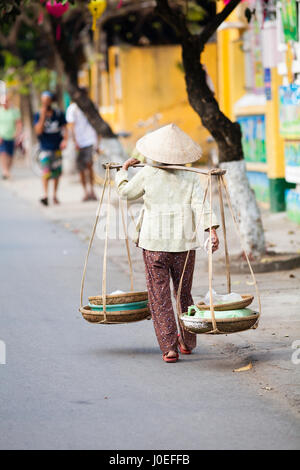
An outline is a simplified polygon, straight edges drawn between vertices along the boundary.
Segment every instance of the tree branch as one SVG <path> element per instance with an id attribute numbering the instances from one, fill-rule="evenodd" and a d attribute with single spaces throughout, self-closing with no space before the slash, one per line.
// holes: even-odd
<path id="1" fill-rule="evenodd" d="M 16 43 L 19 31 L 20 28 L 23 22 L 25 22 L 26 18 L 24 14 L 20 14 L 16 19 L 12 26 L 11 26 L 9 31 L 7 35 L 5 35 L 0 30 L 0 40 L 2 47 L 10 49 L 12 51 L 16 51 L 17 47 Z"/>
<path id="2" fill-rule="evenodd" d="M 97 25 L 101 25 L 105 23 L 107 21 L 113 18 L 117 18 L 122 17 L 141 9 L 142 10 L 147 10 L 151 11 L 151 9 L 154 9 L 156 4 L 155 0 L 140 0 L 140 2 L 131 4 L 126 4 L 121 7 L 123 8 L 117 9 L 107 8 L 103 15 L 100 18 L 97 22 Z"/>
<path id="3" fill-rule="evenodd" d="M 183 13 L 178 10 L 176 11 L 172 9 L 168 1 L 169 0 L 156 0 L 157 6 L 155 10 L 157 14 L 169 24 L 175 31 L 179 37 L 185 38 L 189 38 L 192 36 L 187 27 L 185 19 Z"/>
<path id="4" fill-rule="evenodd" d="M 201 45 L 202 45 L 206 44 L 210 37 L 215 33 L 218 28 L 233 11 L 236 7 L 241 1 L 242 0 L 231 0 L 224 8 L 221 12 L 216 15 L 212 21 L 205 26 L 203 30 L 200 34 L 199 37 L 199 41 Z"/>
<path id="5" fill-rule="evenodd" d="M 0 30 L 0 40 L 1 46 L 5 48 L 7 44 L 7 38 Z"/>

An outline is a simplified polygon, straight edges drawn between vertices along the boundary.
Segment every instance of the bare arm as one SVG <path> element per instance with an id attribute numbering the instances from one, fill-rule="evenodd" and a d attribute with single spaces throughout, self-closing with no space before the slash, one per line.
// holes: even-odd
<path id="1" fill-rule="evenodd" d="M 77 150 L 79 146 L 78 145 L 78 144 L 76 140 L 75 133 L 74 127 L 75 129 L 74 122 L 69 122 L 68 125 L 68 130 L 70 133 L 70 135 L 76 147 Z"/>
<path id="2" fill-rule="evenodd" d="M 35 125 L 34 127 L 35 131 L 38 136 L 42 134 L 44 130 L 44 126 L 47 114 L 47 112 L 51 104 L 51 98 L 48 96 L 43 96 L 42 98 L 41 105 L 41 109 L 40 113 L 39 120 Z"/>
<path id="3" fill-rule="evenodd" d="M 17 135 L 21 134 L 22 130 L 22 123 L 21 119 L 18 119 L 16 123 L 16 133 Z"/>
<path id="4" fill-rule="evenodd" d="M 62 130 L 63 138 L 63 139 L 60 145 L 60 149 L 63 150 L 67 147 L 68 139 L 68 129 L 67 125 L 65 125 Z"/>
<path id="5" fill-rule="evenodd" d="M 210 220 L 211 210 L 207 201 L 204 202 L 204 208 L 203 205 L 204 194 L 198 176 L 195 181 L 192 196 L 192 209 L 195 215 L 196 224 L 197 224 L 202 214 L 204 217 L 204 230 L 207 232 L 211 231 L 212 239 L 212 250 L 213 252 L 217 250 L 219 246 L 219 241 L 218 236 L 216 230 L 219 226 L 215 215 L 212 210 L 212 224 L 210 228 Z"/>
<path id="6" fill-rule="evenodd" d="M 35 125 L 34 127 L 35 131 L 38 136 L 42 134 L 44 129 L 44 126 L 46 118 L 47 109 L 45 109 L 44 106 L 41 110 L 39 120 Z"/>

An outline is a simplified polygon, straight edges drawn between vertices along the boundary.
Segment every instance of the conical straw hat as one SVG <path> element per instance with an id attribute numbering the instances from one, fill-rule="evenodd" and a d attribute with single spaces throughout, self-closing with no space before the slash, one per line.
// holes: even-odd
<path id="1" fill-rule="evenodd" d="M 136 149 L 147 158 L 159 162 L 169 164 L 182 164 L 194 162 L 200 159 L 202 153 L 199 145 L 195 142 L 183 131 L 175 124 L 173 123 L 162 127 L 142 137 L 136 144 Z"/>

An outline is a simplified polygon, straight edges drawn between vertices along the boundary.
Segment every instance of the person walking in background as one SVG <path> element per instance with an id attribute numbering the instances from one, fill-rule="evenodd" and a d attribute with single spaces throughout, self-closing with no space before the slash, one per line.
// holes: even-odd
<path id="1" fill-rule="evenodd" d="M 48 206 L 48 200 L 49 180 L 53 178 L 54 186 L 53 200 L 54 204 L 59 204 L 57 197 L 57 192 L 62 169 L 62 150 L 66 148 L 68 138 L 65 115 L 63 111 L 53 108 L 54 95 L 48 91 L 44 91 L 41 97 L 41 108 L 40 112 L 36 113 L 34 117 L 34 128 L 39 140 L 40 148 L 40 162 L 43 173 L 42 178 L 44 194 L 40 201 L 43 205 Z"/>
<path id="2" fill-rule="evenodd" d="M 71 103 L 66 112 L 66 119 L 71 130 L 72 135 L 77 152 L 77 168 L 80 174 L 81 183 L 83 187 L 84 193 L 83 201 L 93 200 L 97 200 L 94 190 L 93 154 L 95 149 L 98 147 L 98 138 L 96 132 L 89 122 L 88 120 L 76 103 Z M 89 184 L 89 191 L 88 188 L 88 182 Z"/>
<path id="3" fill-rule="evenodd" d="M 6 96 L 3 104 L 0 108 L 0 154 L 2 173 L 2 178 L 7 180 L 10 176 L 10 171 L 12 166 L 14 153 L 15 143 L 15 138 L 17 134 L 21 133 L 22 125 L 21 120 L 20 109 L 11 106 L 10 98 Z"/>

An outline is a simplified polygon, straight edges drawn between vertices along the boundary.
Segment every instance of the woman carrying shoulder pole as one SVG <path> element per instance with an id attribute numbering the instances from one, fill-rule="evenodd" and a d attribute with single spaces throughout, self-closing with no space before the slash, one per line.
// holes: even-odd
<path id="1" fill-rule="evenodd" d="M 174 124 L 170 124 L 146 135 L 137 142 L 136 147 L 140 154 L 147 159 L 165 165 L 165 170 L 147 164 L 128 182 L 127 168 L 141 162 L 133 157 L 125 162 L 122 169 L 116 173 L 116 186 L 121 197 L 128 200 L 133 200 L 143 197 L 144 201 L 138 224 L 136 238 L 137 245 L 143 249 L 147 286 L 149 297 L 149 305 L 158 342 L 165 362 L 176 362 L 178 358 L 178 346 L 182 354 L 189 354 L 196 345 L 196 335 L 182 329 L 180 324 L 178 331 L 171 298 L 170 279 L 172 279 L 175 297 L 176 295 L 188 251 L 190 251 L 183 279 L 180 302 L 183 313 L 193 302 L 191 293 L 195 261 L 195 249 L 202 245 L 196 232 L 197 225 L 202 213 L 204 217 L 204 231 L 212 231 L 213 252 L 218 249 L 219 242 L 216 230 L 218 226 L 215 215 L 212 213 L 212 224 L 210 228 L 210 210 L 208 204 L 203 204 L 203 191 L 198 174 L 181 170 L 168 169 L 168 165 L 181 165 L 197 161 L 201 156 L 201 148 L 185 133 Z"/>

